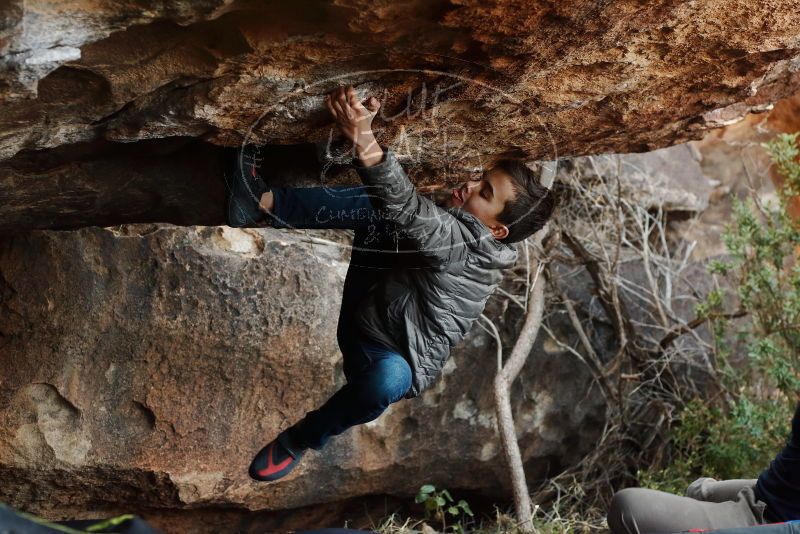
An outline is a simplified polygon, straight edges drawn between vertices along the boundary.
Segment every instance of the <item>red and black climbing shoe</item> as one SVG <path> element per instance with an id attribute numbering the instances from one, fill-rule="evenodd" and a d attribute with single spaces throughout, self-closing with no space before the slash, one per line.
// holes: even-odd
<path id="1" fill-rule="evenodd" d="M 230 227 L 247 227 L 258 226 L 266 220 L 266 213 L 259 208 L 261 195 L 269 190 L 260 173 L 262 159 L 259 146 L 252 144 L 247 144 L 239 148 L 226 148 L 224 152 L 224 168 L 227 196 L 227 222 Z"/>
<path id="2" fill-rule="evenodd" d="M 251 463 L 248 474 L 254 479 L 260 481 L 273 481 L 284 477 L 297 465 L 304 454 L 306 450 L 295 446 L 285 429 L 275 439 L 260 450 Z"/>

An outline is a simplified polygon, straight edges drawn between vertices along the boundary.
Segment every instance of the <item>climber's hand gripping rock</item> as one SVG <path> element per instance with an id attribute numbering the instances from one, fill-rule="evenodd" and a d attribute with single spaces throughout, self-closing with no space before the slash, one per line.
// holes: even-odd
<path id="1" fill-rule="evenodd" d="M 367 99 L 366 105 L 362 104 L 355 89 L 351 86 L 337 88 L 326 96 L 326 104 L 334 119 L 338 128 L 347 139 L 352 142 L 360 160 L 364 166 L 370 166 L 380 162 L 383 157 L 383 151 L 376 141 L 372 129 L 372 122 L 380 107 L 380 103 L 374 96 Z"/>

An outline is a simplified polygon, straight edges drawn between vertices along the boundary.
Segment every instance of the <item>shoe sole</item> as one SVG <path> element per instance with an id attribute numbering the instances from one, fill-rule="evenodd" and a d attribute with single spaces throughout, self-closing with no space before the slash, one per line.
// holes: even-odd
<path id="1" fill-rule="evenodd" d="M 288 475 L 300 461 L 303 455 L 302 453 L 296 456 L 291 455 L 278 464 L 272 464 L 272 456 L 274 452 L 274 447 L 279 443 L 279 439 L 277 438 L 264 447 L 255 457 L 248 470 L 250 477 L 257 481 L 275 481 Z M 265 450 L 266 448 L 266 466 L 260 469 L 255 467 L 255 463 Z M 267 475 L 262 475 L 259 473 L 265 471 L 272 467 L 277 467 L 286 464 L 282 469 L 273 472 Z"/>

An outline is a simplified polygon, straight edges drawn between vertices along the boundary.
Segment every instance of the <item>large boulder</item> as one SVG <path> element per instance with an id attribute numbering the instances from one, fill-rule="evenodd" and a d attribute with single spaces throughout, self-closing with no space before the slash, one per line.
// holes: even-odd
<path id="1" fill-rule="evenodd" d="M 378 419 L 334 437 L 322 451 L 311 451 L 291 475 L 278 483 L 262 484 L 250 480 L 245 470 L 256 451 L 279 432 L 328 399 L 344 382 L 335 332 L 348 254 L 348 236 L 333 232 L 326 245 L 324 232 L 145 225 L 68 231 L 32 231 L 0 240 L 0 365 L 4 369 L 0 405 L 0 502 L 55 519 L 141 510 L 220 509 L 279 510 L 316 505 L 372 494 L 393 494 L 411 500 L 422 483 L 477 491 L 498 500 L 511 497 L 494 414 L 492 384 L 497 362 L 493 339 L 478 327 L 454 350 L 439 379 L 419 397 L 396 403 Z M 542 334 L 512 393 L 519 441 L 531 485 L 577 461 L 591 448 L 603 426 L 599 394 L 581 363 Z M 501 306 L 502 299 L 491 299 L 486 313 L 496 320 L 508 351 L 522 316 Z M 566 340 L 570 333 L 555 325 L 556 335 Z"/>

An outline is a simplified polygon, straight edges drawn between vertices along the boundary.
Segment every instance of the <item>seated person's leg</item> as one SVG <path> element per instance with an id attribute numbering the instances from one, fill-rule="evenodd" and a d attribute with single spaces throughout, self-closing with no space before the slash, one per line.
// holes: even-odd
<path id="1" fill-rule="evenodd" d="M 705 502 L 664 492 L 642 488 L 628 488 L 615 493 L 607 517 L 609 527 L 613 534 L 650 534 L 675 533 L 695 528 L 708 529 L 734 528 L 758 525 L 763 522 L 763 508 L 757 504 L 751 489 L 743 489 L 735 501 L 728 501 L 720 503 Z"/>
<path id="2" fill-rule="evenodd" d="M 722 502 L 736 499 L 740 490 L 747 487 L 753 488 L 756 483 L 756 479 L 738 479 L 718 481 L 712 478 L 704 477 L 696 480 L 690 484 L 686 491 L 686 496 L 698 500 L 712 502 Z"/>

